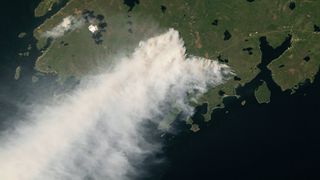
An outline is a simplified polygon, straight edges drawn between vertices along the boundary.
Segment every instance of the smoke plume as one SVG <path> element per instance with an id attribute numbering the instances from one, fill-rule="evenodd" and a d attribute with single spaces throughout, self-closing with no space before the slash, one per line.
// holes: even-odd
<path id="1" fill-rule="evenodd" d="M 73 16 L 67 16 L 69 17 L 65 17 L 62 22 L 55 27 L 49 31 L 47 31 L 43 34 L 45 37 L 56 38 L 64 36 L 66 32 L 72 31 L 76 29 L 82 27 L 80 26 L 84 25 L 84 20 L 80 18 L 77 18 Z"/>
<path id="2" fill-rule="evenodd" d="M 23 123 L 19 123 L 14 130 L 0 137 L 0 179 L 7 180 L 85 180 L 89 179 L 102 180 L 124 180 L 139 176 L 143 160 L 154 153 L 161 151 L 161 144 L 155 140 L 146 139 L 147 123 L 158 125 L 163 117 L 169 112 L 172 107 L 188 115 L 193 114 L 193 109 L 188 102 L 205 93 L 207 89 L 223 83 L 231 73 L 228 67 L 215 61 L 197 57 L 190 57 L 185 54 L 184 44 L 177 31 L 170 29 L 167 33 L 142 41 L 130 57 L 120 59 L 117 65 L 111 70 L 98 76 L 88 78 L 75 90 L 63 99 L 53 100 L 46 105 L 33 107 Z"/>

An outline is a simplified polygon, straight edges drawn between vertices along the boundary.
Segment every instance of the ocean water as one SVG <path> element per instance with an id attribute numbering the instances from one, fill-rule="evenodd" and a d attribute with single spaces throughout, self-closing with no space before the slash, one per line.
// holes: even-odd
<path id="1" fill-rule="evenodd" d="M 258 65 L 261 72 L 253 80 L 242 87 L 238 87 L 237 91 L 241 96 L 239 99 L 231 97 L 225 100 L 226 108 L 214 110 L 211 116 L 213 120 L 208 123 L 201 123 L 202 130 L 195 134 L 187 131 L 176 136 L 168 137 L 166 153 L 165 153 L 169 160 L 167 167 L 167 171 L 163 172 L 162 179 L 246 179 L 319 179 L 320 157 L 320 120 L 319 116 L 320 104 L 320 73 L 318 73 L 313 84 L 308 80 L 303 84 L 299 88 L 293 95 L 291 91 L 283 92 L 277 84 L 272 80 L 271 72 L 266 66 L 273 60 L 281 55 L 290 45 L 290 34 L 279 47 L 273 48 L 269 46 L 266 38 L 260 38 L 260 47 L 262 54 L 262 63 Z M 260 85 L 262 79 L 265 81 L 271 91 L 271 102 L 268 104 L 258 104 L 254 96 L 254 89 Z M 246 100 L 245 106 L 240 105 L 242 100 Z"/>
<path id="2" fill-rule="evenodd" d="M 33 0 L 25 1 L 14 0 L 9 2 L 3 3 L 3 10 L 0 11 L 2 19 L 0 33 L 0 41 L 1 43 L 0 54 L 0 112 L 1 124 L 5 123 L 8 118 L 17 113 L 19 108 L 16 104 L 17 101 L 23 101 L 27 96 L 28 89 L 30 89 L 30 83 L 26 82 L 31 79 L 31 75 L 33 71 L 32 65 L 37 54 L 33 53 L 30 57 L 24 58 L 19 58 L 18 53 L 27 49 L 28 43 L 34 43 L 33 39 L 30 37 L 33 30 L 38 22 L 33 17 L 33 10 L 39 1 L 31 1 Z M 18 81 L 14 81 L 15 68 L 20 65 L 23 65 L 23 77 Z M 29 32 L 25 39 L 27 41 L 23 41 L 17 37 L 20 32 Z"/>
<path id="3" fill-rule="evenodd" d="M 14 116 L 18 117 L 19 116 L 23 117 L 25 113 L 24 108 L 19 105 L 23 103 L 26 104 L 36 101 L 41 101 L 41 98 L 35 99 L 29 98 L 40 94 L 42 97 L 51 96 L 54 92 L 61 91 L 65 88 L 58 85 L 54 80 L 56 77 L 52 75 L 48 76 L 40 76 L 38 83 L 32 83 L 32 76 L 35 72 L 34 65 L 37 57 L 41 55 L 40 51 L 36 49 L 36 41 L 32 34 L 34 29 L 39 25 L 47 18 L 60 8 L 55 6 L 49 14 L 40 18 L 34 18 L 34 10 L 40 1 L 38 0 L 27 0 L 23 1 L 17 0 L 13 0 L 3 3 L 4 9 L 0 12 L 2 19 L 0 31 L 0 42 L 1 44 L 0 53 L 0 129 L 1 129 L 13 123 L 10 118 Z M 18 65 L 22 67 L 21 75 L 19 80 L 14 80 L 15 70 Z M 33 48 L 29 51 L 30 55 L 26 57 L 19 56 L 18 53 L 27 51 L 29 44 Z M 18 38 L 19 33 L 26 32 L 28 34 L 22 39 Z"/>

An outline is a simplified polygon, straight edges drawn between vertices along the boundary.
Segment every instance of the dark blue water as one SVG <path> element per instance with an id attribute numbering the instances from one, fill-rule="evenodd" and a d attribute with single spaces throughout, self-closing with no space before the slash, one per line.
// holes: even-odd
<path id="1" fill-rule="evenodd" d="M 296 93 L 291 96 L 290 91 L 282 92 L 280 88 L 272 79 L 271 72 L 267 67 L 270 62 L 281 55 L 290 46 L 291 36 L 289 35 L 279 47 L 274 48 L 269 45 L 265 37 L 260 37 L 260 48 L 262 53 L 261 62 L 258 67 L 261 71 L 252 81 L 237 89 L 237 93 L 241 95 L 241 99 L 231 98 L 225 100 L 226 108 L 215 110 L 212 114 L 213 121 L 207 124 L 202 123 L 202 130 L 195 134 L 187 131 L 188 127 L 184 127 L 186 131 L 177 135 L 168 138 L 165 154 L 168 158 L 167 171 L 158 174 L 163 180 L 178 179 L 228 179 L 232 180 L 239 179 L 243 180 L 252 179 L 319 179 L 320 159 L 320 120 L 319 116 L 320 104 L 320 72 L 316 77 L 315 82 L 311 84 L 309 81 L 302 85 Z M 254 96 L 254 89 L 261 84 L 261 79 L 265 81 L 272 92 L 271 97 L 271 102 L 268 104 L 258 104 Z M 243 107 L 240 102 L 245 99 L 248 103 Z"/>
<path id="2" fill-rule="evenodd" d="M 26 83 L 19 83 L 29 78 L 33 67 L 30 68 L 32 62 L 26 58 L 21 58 L 17 55 L 19 51 L 25 50 L 28 44 L 29 43 L 20 41 L 18 38 L 18 34 L 23 31 L 30 33 L 35 26 L 35 22 L 33 19 L 33 10 L 32 10 L 39 1 L 24 1 L 14 0 L 7 3 L 3 3 L 3 7 L 1 11 L 0 10 L 1 16 L 0 41 L 1 45 L 0 50 L 0 118 L 2 123 L 9 117 L 16 114 L 18 111 L 17 102 L 23 101 L 25 97 L 25 93 L 28 88 Z M 13 77 L 15 72 L 15 68 L 19 65 L 24 66 L 24 77 L 19 81 L 14 81 Z M 28 34 L 27 38 L 31 41 L 30 36 L 32 34 Z"/>
<path id="3" fill-rule="evenodd" d="M 34 98 L 40 94 L 44 97 L 51 95 L 56 91 L 61 91 L 64 87 L 59 86 L 54 80 L 56 77 L 52 75 L 41 77 L 37 83 L 32 83 L 32 75 L 35 73 L 34 66 L 36 58 L 42 54 L 35 48 L 36 41 L 32 35 L 33 30 L 39 25 L 48 17 L 58 10 L 60 6 L 55 6 L 49 14 L 41 18 L 34 18 L 34 10 L 40 1 L 41 0 L 10 0 L 12 1 L 3 2 L 3 9 L 0 11 L 1 15 L 0 42 L 1 43 L 0 50 L 0 130 L 11 125 L 14 120 L 9 118 L 14 117 L 17 119 L 23 119 L 23 115 L 25 114 L 23 106 L 27 106 L 30 104 L 41 100 L 41 96 Z M 31 56 L 25 57 L 18 56 L 18 52 L 25 52 L 30 43 L 33 49 L 29 51 Z M 22 70 L 20 79 L 16 81 L 14 78 L 15 70 L 17 66 L 21 66 Z M 26 32 L 27 36 L 22 39 L 17 38 L 20 32 Z M 67 1 L 63 1 L 62 5 Z"/>

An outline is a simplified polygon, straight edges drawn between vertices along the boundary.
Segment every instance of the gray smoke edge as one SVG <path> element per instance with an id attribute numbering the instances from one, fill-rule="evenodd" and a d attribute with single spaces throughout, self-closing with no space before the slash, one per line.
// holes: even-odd
<path id="1" fill-rule="evenodd" d="M 15 130 L 1 135 L 0 140 L 0 179 L 15 180 L 50 180 L 60 179 L 64 180 L 75 179 L 83 180 L 90 179 L 101 180 L 99 179 L 121 180 L 134 179 L 146 173 L 143 169 L 145 159 L 161 151 L 161 141 L 148 135 L 151 127 L 157 127 L 162 121 L 161 117 L 170 112 L 171 107 L 177 108 L 187 115 L 192 115 L 194 108 L 189 104 L 190 94 L 194 100 L 204 94 L 207 90 L 223 83 L 233 74 L 229 67 L 212 60 L 186 55 L 184 44 L 177 31 L 171 29 L 164 33 L 141 42 L 131 56 L 124 57 L 110 70 L 85 80 L 73 91 L 69 92 L 61 98 L 52 99 L 46 104 L 35 105 L 31 107 L 26 117 L 27 120 L 16 125 Z"/>

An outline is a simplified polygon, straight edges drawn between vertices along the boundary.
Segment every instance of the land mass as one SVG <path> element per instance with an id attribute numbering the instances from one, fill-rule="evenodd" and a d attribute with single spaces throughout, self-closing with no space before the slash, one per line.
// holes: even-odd
<path id="1" fill-rule="evenodd" d="M 92 0 L 70 0 L 63 8 L 34 30 L 34 36 L 38 41 L 37 48 L 43 51 L 43 55 L 38 58 L 35 67 L 41 73 L 56 73 L 62 83 L 71 77 L 79 78 L 91 72 L 92 69 L 98 69 L 110 65 L 114 60 L 114 55 L 125 52 L 131 53 L 140 40 L 162 32 L 172 27 L 179 31 L 185 43 L 188 54 L 214 59 L 227 64 L 234 70 L 236 76 L 224 84 L 210 90 L 198 101 L 198 105 L 207 104 L 208 111 L 203 116 L 206 121 L 211 120 L 211 113 L 213 109 L 223 107 L 223 99 L 227 96 L 233 96 L 238 97 L 237 88 L 246 85 L 259 74 L 260 70 L 257 66 L 261 63 L 261 56 L 260 41 L 263 36 L 273 48 L 282 44 L 290 34 L 290 46 L 278 57 L 268 64 L 267 68 L 272 72 L 272 78 L 280 87 L 283 91 L 294 89 L 301 83 L 307 80 L 313 81 L 315 74 L 319 71 L 320 59 L 319 43 L 320 37 L 320 10 L 320 1 L 310 0 L 293 1 L 289 0 L 276 0 L 271 2 L 267 0 L 254 1 L 244 0 L 229 1 L 211 0 L 196 1 L 192 0 L 174 0 L 150 1 L 146 0 L 134 1 Z M 73 30 L 66 31 L 63 36 L 53 38 L 44 35 L 59 25 L 68 15 L 77 19 L 85 19 L 83 25 Z M 255 96 L 259 102 L 268 102 L 270 97 L 270 91 L 264 83 L 256 91 Z M 58 0 L 43 0 L 39 6 L 37 16 L 44 14 L 45 10 Z M 91 25 L 104 29 L 95 35 L 87 28 Z"/>

